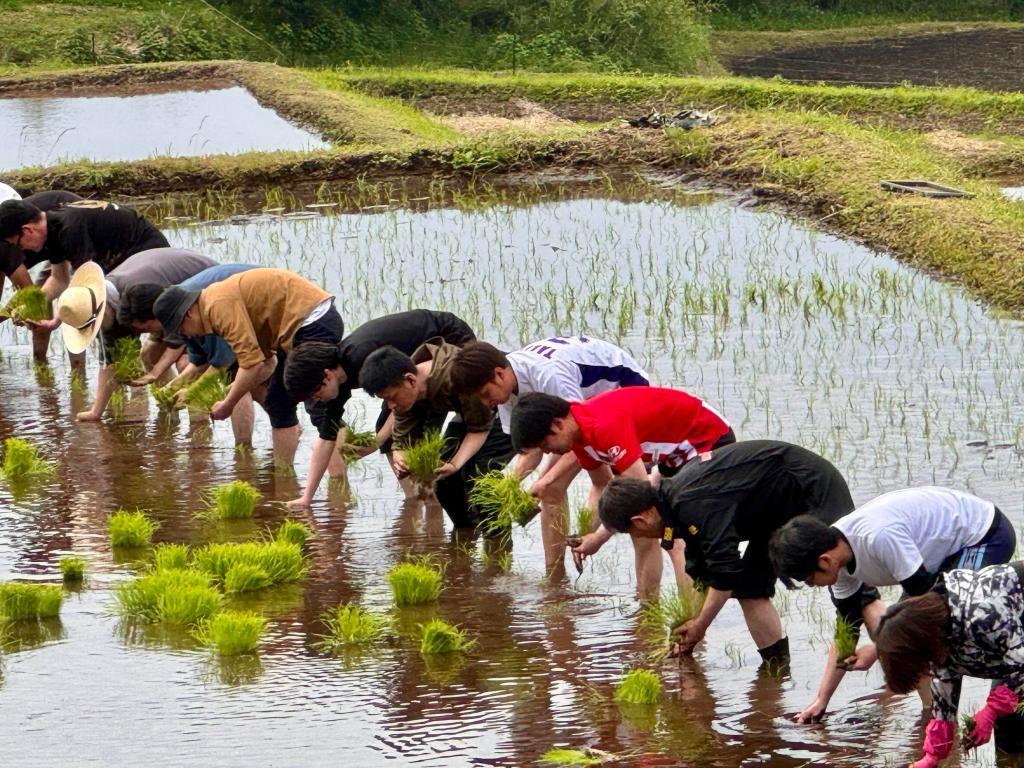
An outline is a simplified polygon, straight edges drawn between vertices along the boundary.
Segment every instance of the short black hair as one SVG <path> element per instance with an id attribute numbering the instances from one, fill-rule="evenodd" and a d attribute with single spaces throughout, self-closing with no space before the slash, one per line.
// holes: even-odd
<path id="1" fill-rule="evenodd" d="M 570 402 L 560 397 L 534 391 L 523 396 L 512 409 L 510 429 L 513 446 L 517 452 L 538 447 L 550 432 L 554 419 L 563 418 L 570 413 Z"/>
<path id="2" fill-rule="evenodd" d="M 598 509 L 600 520 L 605 527 L 616 532 L 626 532 L 629 528 L 633 517 L 652 507 L 657 509 L 658 493 L 649 481 L 624 477 L 617 477 L 610 480 L 599 500 Z"/>
<path id="3" fill-rule="evenodd" d="M 324 371 L 338 367 L 340 363 L 340 354 L 339 345 L 319 342 L 306 342 L 296 346 L 287 354 L 283 376 L 284 386 L 289 396 L 298 403 L 309 399 L 324 382 Z"/>
<path id="4" fill-rule="evenodd" d="M 455 355 L 451 364 L 450 373 L 453 393 L 457 396 L 471 395 L 493 379 L 495 369 L 510 367 L 506 354 L 489 343 L 477 341 L 466 343 Z"/>
<path id="5" fill-rule="evenodd" d="M 385 346 L 375 351 L 366 358 L 360 371 L 359 378 L 359 385 L 367 394 L 377 397 L 382 390 L 399 385 L 407 374 L 415 375 L 417 371 L 416 366 L 409 356 L 392 346 Z"/>
<path id="6" fill-rule="evenodd" d="M 166 287 L 157 284 L 139 283 L 127 287 L 121 296 L 117 314 L 117 320 L 121 325 L 130 326 L 133 321 L 143 322 L 156 320 L 153 309 L 156 300 Z"/>
<path id="7" fill-rule="evenodd" d="M 0 202 L 0 240 L 19 234 L 24 225 L 35 222 L 43 215 L 41 210 L 36 206 L 24 200 L 12 199 Z"/>
<path id="8" fill-rule="evenodd" d="M 839 543 L 841 535 L 839 531 L 816 517 L 804 514 L 793 518 L 772 534 L 769 543 L 769 556 L 775 572 L 788 589 L 796 588 L 795 581 L 804 581 L 814 573 L 819 571 L 818 562 L 819 557 Z"/>

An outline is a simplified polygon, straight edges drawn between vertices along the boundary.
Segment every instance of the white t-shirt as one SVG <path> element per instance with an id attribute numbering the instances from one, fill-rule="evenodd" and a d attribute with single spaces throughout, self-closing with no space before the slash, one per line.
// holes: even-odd
<path id="1" fill-rule="evenodd" d="M 22 198 L 17 191 L 12 187 L 4 183 L 0 182 L 0 202 L 8 200 L 19 200 Z"/>
<path id="2" fill-rule="evenodd" d="M 993 503 L 966 493 L 942 487 L 925 486 L 891 492 L 875 498 L 832 524 L 847 540 L 855 556 L 855 569 L 852 574 L 844 567 L 831 591 L 838 600 L 851 596 L 864 584 L 873 587 L 895 585 L 912 576 L 922 565 L 930 573 L 936 573 L 946 558 L 982 539 L 992 524 L 995 512 Z"/>
<path id="3" fill-rule="evenodd" d="M 597 394 L 616 389 L 624 385 L 649 384 L 649 376 L 635 359 L 622 349 L 608 342 L 588 337 L 553 337 L 532 343 L 521 350 L 509 353 L 507 358 L 517 380 L 519 390 L 505 403 L 498 406 L 498 414 L 504 431 L 509 434 L 511 410 L 523 395 L 533 392 L 540 392 L 561 397 L 570 401 L 583 401 Z"/>

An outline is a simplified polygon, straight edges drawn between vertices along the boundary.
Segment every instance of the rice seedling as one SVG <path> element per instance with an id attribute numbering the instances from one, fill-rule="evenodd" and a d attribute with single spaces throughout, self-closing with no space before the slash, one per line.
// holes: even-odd
<path id="1" fill-rule="evenodd" d="M 837 664 L 842 664 L 843 661 L 854 654 L 856 650 L 860 632 L 859 625 L 843 616 L 837 616 L 836 621 L 834 639 L 835 643 Z"/>
<path id="2" fill-rule="evenodd" d="M 60 559 L 59 565 L 62 576 L 63 582 L 81 582 L 84 578 L 88 565 L 88 561 L 81 557 L 73 555 L 68 555 Z"/>
<path id="3" fill-rule="evenodd" d="M 88 394 L 88 389 L 86 383 L 85 376 L 77 371 L 73 371 L 71 375 L 71 391 L 74 395 L 83 397 Z"/>
<path id="4" fill-rule="evenodd" d="M 198 515 L 214 519 L 229 520 L 251 518 L 255 504 L 263 495 L 253 486 L 245 481 L 238 480 L 208 490 L 204 495 L 209 507 Z"/>
<path id="5" fill-rule="evenodd" d="M 628 704 L 653 704 L 657 702 L 660 692 L 661 685 L 660 680 L 654 672 L 642 669 L 634 669 L 629 672 L 619 684 L 616 689 L 614 696 L 615 701 Z"/>
<path id="6" fill-rule="evenodd" d="M 573 536 L 581 537 L 589 533 L 593 527 L 593 511 L 585 504 L 579 506 L 576 511 L 573 528 Z"/>
<path id="7" fill-rule="evenodd" d="M 680 588 L 673 594 L 664 594 L 646 604 L 641 611 L 640 626 L 642 633 L 647 636 L 654 649 L 651 654 L 653 659 L 660 660 L 668 655 L 675 640 L 673 633 L 678 627 L 697 617 L 702 609 L 705 596 L 703 592 L 695 588 Z"/>
<path id="8" fill-rule="evenodd" d="M 252 566 L 261 570 L 269 582 L 265 586 L 295 581 L 305 575 L 305 568 L 300 547 L 290 542 L 273 540 L 275 541 L 232 543 L 212 543 L 194 552 L 193 559 L 196 568 L 208 574 L 219 584 L 226 584 L 228 572 L 240 565 Z M 245 583 L 242 572 L 236 572 L 234 579 L 235 587 Z M 252 579 L 251 570 L 244 579 Z"/>
<path id="9" fill-rule="evenodd" d="M 33 362 L 33 369 L 37 384 L 41 387 L 50 387 L 54 385 L 55 379 L 53 370 L 46 362 Z"/>
<path id="10" fill-rule="evenodd" d="M 44 292 L 39 286 L 30 285 L 16 291 L 4 308 L 0 310 L 0 314 L 15 320 L 38 322 L 46 319 L 49 311 L 49 300 Z"/>
<path id="11" fill-rule="evenodd" d="M 127 390 L 123 387 L 118 387 L 112 392 L 107 406 L 113 419 L 120 419 L 124 414 L 127 401 Z"/>
<path id="12" fill-rule="evenodd" d="M 144 375 L 144 369 L 141 358 L 141 342 L 139 338 L 132 336 L 118 338 L 114 341 L 110 358 L 110 365 L 117 379 L 123 382 L 129 382 L 137 379 Z"/>
<path id="13" fill-rule="evenodd" d="M 4 475 L 10 480 L 14 481 L 53 474 L 55 470 L 55 463 L 41 458 L 38 449 L 34 444 L 27 440 L 12 437 L 5 440 L 5 448 L 3 468 Z"/>
<path id="14" fill-rule="evenodd" d="M 422 487 L 429 488 L 433 486 L 435 473 L 442 464 L 441 456 L 445 446 L 445 439 L 439 431 L 427 431 L 420 440 L 403 449 L 404 460 L 410 474 Z"/>
<path id="15" fill-rule="evenodd" d="M 179 570 L 188 568 L 189 552 L 187 545 L 175 543 L 163 543 L 156 546 L 153 553 L 153 570 Z"/>
<path id="16" fill-rule="evenodd" d="M 369 610 L 356 604 L 350 603 L 340 605 L 325 612 L 321 618 L 328 631 L 316 645 L 326 650 L 334 652 L 351 646 L 367 644 L 379 639 L 386 633 L 390 624 L 390 619 L 384 615 Z"/>
<path id="17" fill-rule="evenodd" d="M 357 431 L 347 427 L 344 441 L 339 447 L 339 451 L 345 461 L 350 463 L 358 460 L 364 453 L 358 449 L 372 448 L 377 446 L 377 436 L 374 430 Z"/>
<path id="18" fill-rule="evenodd" d="M 200 643 L 211 648 L 221 655 L 226 656 L 254 653 L 267 626 L 266 620 L 256 613 L 247 611 L 223 611 L 201 622 L 193 634 Z"/>
<path id="19" fill-rule="evenodd" d="M 61 588 L 55 585 L 33 584 L 17 582 L 2 582 L 0 586 L 0 618 L 10 621 L 36 620 L 58 617 L 64 594 Z"/>
<path id="20" fill-rule="evenodd" d="M 963 715 L 961 719 L 960 738 L 965 752 L 969 751 L 972 747 L 971 743 L 966 739 L 974 730 L 976 726 L 976 718 L 972 715 Z"/>
<path id="21" fill-rule="evenodd" d="M 602 758 L 592 756 L 589 751 L 570 749 L 555 748 L 548 751 L 541 756 L 540 761 L 547 764 L 558 766 L 577 766 L 581 767 L 598 765 L 602 763 Z"/>
<path id="22" fill-rule="evenodd" d="M 137 548 L 149 546 L 151 542 L 153 533 L 158 529 L 159 524 L 149 519 L 142 510 L 138 509 L 132 512 L 120 508 L 118 511 L 111 515 L 108 521 L 108 526 L 113 546 L 123 548 Z"/>
<path id="23" fill-rule="evenodd" d="M 227 395 L 230 385 L 230 377 L 226 372 L 218 371 L 214 373 L 206 373 L 185 389 L 183 398 L 188 407 L 193 410 L 206 413 L 211 412 L 215 404 L 223 400 Z"/>
<path id="24" fill-rule="evenodd" d="M 177 403 L 177 396 L 178 390 L 169 386 L 162 386 L 155 383 L 150 385 L 150 392 L 161 411 L 168 411 L 175 410 Z"/>
<path id="25" fill-rule="evenodd" d="M 513 525 L 525 526 L 535 515 L 539 508 L 537 499 L 522 488 L 520 477 L 514 474 L 507 474 L 500 470 L 493 470 L 476 477 L 468 496 L 468 502 L 479 508 L 481 516 L 481 527 L 486 535 L 496 537 L 510 537 Z"/>
<path id="26" fill-rule="evenodd" d="M 301 547 L 314 535 L 311 529 L 303 523 L 295 520 L 286 519 L 278 529 L 274 536 L 275 540 L 286 542 Z"/>
<path id="27" fill-rule="evenodd" d="M 257 565 L 250 563 L 236 563 L 229 568 L 224 577 L 223 586 L 226 593 L 233 593 L 254 591 L 270 586 L 272 582 L 264 569 Z"/>
<path id="28" fill-rule="evenodd" d="M 444 654 L 463 652 L 471 648 L 475 641 L 467 639 L 463 630 L 454 625 L 449 624 L 439 619 L 433 619 L 425 625 L 421 625 L 421 635 L 420 652 L 425 655 Z"/>
<path id="29" fill-rule="evenodd" d="M 442 584 L 442 570 L 436 566 L 427 558 L 422 558 L 418 561 L 401 563 L 390 571 L 387 578 L 392 588 L 395 604 L 401 606 L 418 605 L 436 600 L 441 590 Z"/>
<path id="30" fill-rule="evenodd" d="M 172 569 L 153 571 L 118 586 L 115 594 L 121 611 L 125 615 L 148 622 L 166 622 L 185 625 L 191 625 L 211 616 L 220 609 L 224 597 L 211 585 L 208 575 L 192 570 Z"/>

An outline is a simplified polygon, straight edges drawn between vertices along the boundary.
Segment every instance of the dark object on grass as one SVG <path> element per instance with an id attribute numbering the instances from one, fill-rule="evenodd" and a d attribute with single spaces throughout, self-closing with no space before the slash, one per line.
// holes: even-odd
<path id="1" fill-rule="evenodd" d="M 694 109 L 685 109 L 670 115 L 652 111 L 647 115 L 627 120 L 628 125 L 637 128 L 659 128 L 670 127 L 688 130 L 699 127 L 708 127 L 715 124 L 718 119 L 713 112 L 705 112 Z"/>
<path id="2" fill-rule="evenodd" d="M 956 188 L 942 185 L 924 180 L 882 180 L 879 185 L 887 191 L 914 194 L 935 198 L 973 198 L 975 194 Z"/>

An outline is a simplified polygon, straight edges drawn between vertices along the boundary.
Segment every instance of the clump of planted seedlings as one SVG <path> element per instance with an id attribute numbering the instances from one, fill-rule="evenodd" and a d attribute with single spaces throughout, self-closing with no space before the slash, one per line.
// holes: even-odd
<path id="1" fill-rule="evenodd" d="M 149 519 L 142 510 L 129 511 L 121 509 L 111 515 L 108 521 L 108 527 L 113 547 L 130 549 L 149 546 L 152 540 L 153 533 L 158 529 L 159 524 Z"/>
<path id="2" fill-rule="evenodd" d="M 16 320 L 38 322 L 46 319 L 49 311 L 49 300 L 44 292 L 39 286 L 30 285 L 16 291 L 9 301 L 0 312 L 0 315 Z"/>
<path id="3" fill-rule="evenodd" d="M 183 399 L 185 403 L 190 409 L 200 412 L 209 413 L 217 403 L 225 399 L 230 387 L 230 379 L 228 373 L 221 371 L 205 374 L 191 384 L 184 390 Z"/>
<path id="4" fill-rule="evenodd" d="M 222 656 L 229 656 L 254 653 L 267 626 L 267 621 L 261 616 L 251 611 L 223 611 L 201 622 L 193 634 L 200 643 L 212 649 Z"/>
<path id="5" fill-rule="evenodd" d="M 195 567 L 211 576 L 215 582 L 224 586 L 227 591 L 249 591 L 269 586 L 299 580 L 305 573 L 305 566 L 300 547 L 290 542 L 274 540 L 273 541 L 232 543 L 213 543 L 194 551 L 193 558 Z"/>
<path id="6" fill-rule="evenodd" d="M 62 576 L 63 581 L 67 583 L 82 582 L 88 567 L 88 561 L 81 557 L 74 555 L 69 555 L 61 558 L 59 562 L 59 566 Z"/>
<path id="7" fill-rule="evenodd" d="M 697 617 L 703 607 L 705 592 L 699 584 L 692 587 L 681 587 L 673 593 L 663 594 L 658 599 L 648 602 L 641 611 L 640 626 L 641 630 L 649 639 L 654 649 L 650 655 L 655 659 L 663 659 L 668 655 L 675 641 L 674 630 Z"/>
<path id="8" fill-rule="evenodd" d="M 443 464 L 441 456 L 445 446 L 445 439 L 439 431 L 427 431 L 420 440 L 413 443 L 403 450 L 404 460 L 410 476 L 418 482 L 423 488 L 432 488 L 436 472 Z"/>
<path id="9" fill-rule="evenodd" d="M 661 685 L 660 680 L 654 672 L 642 669 L 634 669 L 627 674 L 617 687 L 614 696 L 615 701 L 627 704 L 653 704 L 657 702 L 660 693 Z"/>
<path id="10" fill-rule="evenodd" d="M 247 482 L 241 480 L 238 480 L 209 489 L 204 495 L 209 507 L 199 515 L 215 519 L 228 520 L 246 519 L 251 518 L 256 502 L 263 496 L 256 488 Z"/>
<path id="11" fill-rule="evenodd" d="M 340 605 L 325 612 L 320 619 L 327 629 L 327 634 L 321 636 L 318 646 L 328 651 L 336 652 L 352 646 L 372 643 L 385 635 L 390 625 L 389 617 L 353 603 Z"/>
<path id="12" fill-rule="evenodd" d="M 493 537 L 508 538 L 514 525 L 525 526 L 536 514 L 539 509 L 537 499 L 522 488 L 520 477 L 514 474 L 508 474 L 500 470 L 493 470 L 477 476 L 468 495 L 468 502 L 479 508 L 482 522 L 481 527 L 486 535 Z"/>
<path id="13" fill-rule="evenodd" d="M 347 427 L 344 441 L 339 447 L 339 452 L 346 462 L 352 463 L 362 457 L 363 452 L 358 449 L 372 448 L 377 446 L 377 436 L 374 430 L 357 431 Z"/>
<path id="14" fill-rule="evenodd" d="M 123 382 L 131 382 L 143 376 L 144 370 L 141 358 L 141 341 L 136 337 L 120 337 L 114 341 L 111 352 L 110 365 L 117 379 Z"/>
<path id="15" fill-rule="evenodd" d="M 289 543 L 301 547 L 313 536 L 311 529 L 303 523 L 292 519 L 285 519 L 274 535 L 275 540 Z"/>
<path id="16" fill-rule="evenodd" d="M 15 482 L 35 477 L 50 475 L 56 470 L 54 462 L 43 459 L 35 445 L 29 441 L 19 438 L 12 437 L 5 440 L 5 449 L 3 467 L 3 472 L 7 479 Z"/>
<path id="17" fill-rule="evenodd" d="M 153 552 L 153 568 L 158 571 L 165 570 L 181 570 L 189 567 L 189 551 L 187 545 L 176 543 L 163 543 L 156 546 Z"/>
<path id="18" fill-rule="evenodd" d="M 393 568 L 388 574 L 388 580 L 392 588 L 395 604 L 399 606 L 417 605 L 435 601 L 440 593 L 442 584 L 442 569 L 431 561 L 427 556 L 416 561 L 404 562 Z"/>
<path id="19" fill-rule="evenodd" d="M 0 582 L 0 618 L 10 621 L 20 621 L 53 618 L 58 616 L 63 598 L 63 593 L 60 587 L 53 585 L 34 584 L 18 582 Z"/>
<path id="20" fill-rule="evenodd" d="M 572 528 L 574 536 L 581 537 L 591 532 L 593 525 L 593 513 L 589 506 L 584 504 L 577 508 Z"/>
<path id="21" fill-rule="evenodd" d="M 116 596 L 121 612 L 129 617 L 148 622 L 165 622 L 190 626 L 215 614 L 221 607 L 223 597 L 211 584 L 208 575 L 197 571 L 181 569 L 155 570 L 118 586 Z"/>
<path id="22" fill-rule="evenodd" d="M 583 767 L 599 765 L 604 761 L 604 758 L 595 756 L 589 751 L 571 749 L 555 748 L 548 751 L 541 756 L 540 761 L 547 764 L 558 766 L 572 766 Z"/>
<path id="23" fill-rule="evenodd" d="M 475 642 L 466 638 L 464 631 L 439 619 L 434 619 L 421 626 L 421 635 L 420 652 L 425 655 L 437 655 L 463 652 L 469 649 Z"/>
<path id="24" fill-rule="evenodd" d="M 845 659 L 853 655 L 856 651 L 860 630 L 859 625 L 843 616 L 837 616 L 834 636 L 837 664 L 842 665 Z"/>

